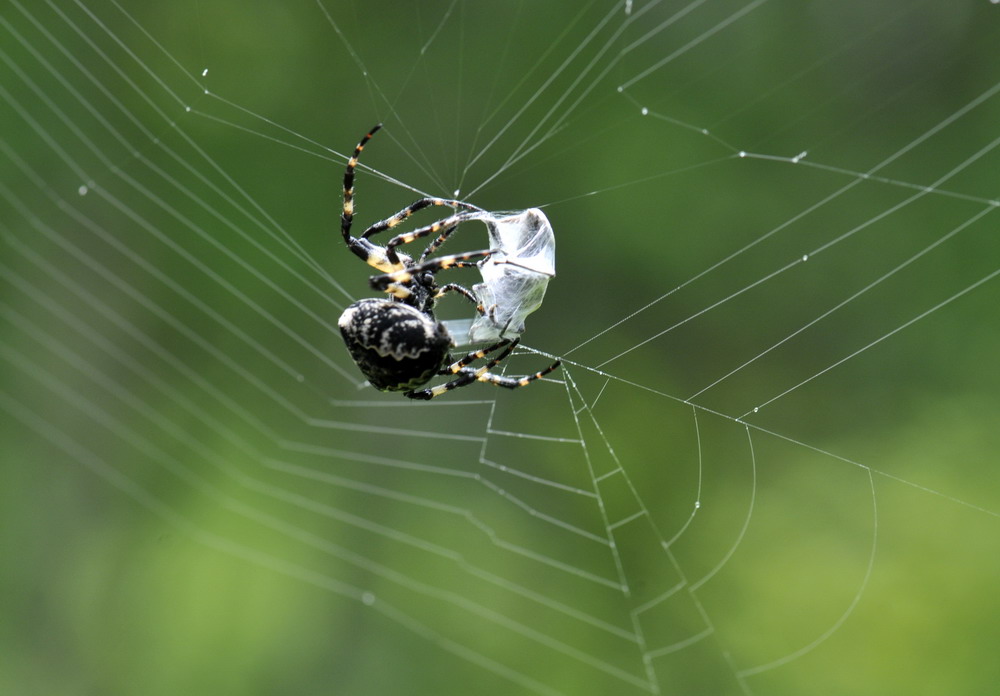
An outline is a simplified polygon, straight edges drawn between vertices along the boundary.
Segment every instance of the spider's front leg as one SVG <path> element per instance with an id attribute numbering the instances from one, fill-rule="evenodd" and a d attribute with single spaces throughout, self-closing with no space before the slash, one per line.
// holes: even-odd
<path id="1" fill-rule="evenodd" d="M 408 298 L 413 292 L 406 286 L 411 284 L 417 276 L 426 273 L 434 274 L 443 269 L 470 266 L 476 265 L 478 259 L 489 257 L 495 250 L 481 250 L 442 257 L 410 267 L 384 274 L 371 277 L 370 282 L 371 287 L 377 290 L 389 292 L 401 300 Z"/>
<path id="2" fill-rule="evenodd" d="M 361 238 L 367 239 L 376 234 L 386 230 L 394 228 L 418 211 L 431 206 L 444 206 L 456 209 L 460 208 L 479 213 L 484 213 L 482 209 L 474 205 L 457 200 L 428 197 L 417 201 L 389 217 L 373 224 L 361 234 Z"/>
<path id="3" fill-rule="evenodd" d="M 480 218 L 483 211 L 477 208 L 474 212 L 460 213 L 415 230 L 397 235 L 389 240 L 386 245 L 386 250 L 390 255 L 395 253 L 395 248 L 403 244 L 407 244 L 421 238 L 435 234 L 439 235 L 427 247 L 419 257 L 418 262 L 422 263 L 427 257 L 435 252 L 452 234 L 462 222 Z"/>
<path id="4" fill-rule="evenodd" d="M 441 298 L 446 292 L 455 292 L 463 296 L 476 306 L 476 310 L 480 315 L 485 314 L 486 310 L 476 297 L 473 292 L 462 286 L 455 283 L 449 283 L 440 287 L 432 299 L 436 300 Z"/>

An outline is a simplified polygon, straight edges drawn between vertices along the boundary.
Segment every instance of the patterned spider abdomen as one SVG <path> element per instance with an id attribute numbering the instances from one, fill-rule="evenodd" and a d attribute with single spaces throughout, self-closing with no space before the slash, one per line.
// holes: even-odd
<path id="1" fill-rule="evenodd" d="M 442 324 L 429 315 L 403 303 L 380 299 L 363 299 L 347 307 L 338 322 L 343 338 L 352 357 L 373 387 L 385 391 L 409 391 L 427 383 L 448 361 L 452 338 Z"/>

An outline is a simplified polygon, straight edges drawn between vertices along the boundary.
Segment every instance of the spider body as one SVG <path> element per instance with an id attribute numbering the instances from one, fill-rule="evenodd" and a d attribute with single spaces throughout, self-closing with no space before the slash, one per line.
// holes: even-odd
<path id="1" fill-rule="evenodd" d="M 339 326 L 348 349 L 355 362 L 375 389 L 391 391 L 411 391 L 430 381 L 448 361 L 452 338 L 441 323 L 434 320 L 430 314 L 400 302 L 374 298 L 359 301 L 349 306 L 339 320 Z"/>
<path id="2" fill-rule="evenodd" d="M 380 123 L 360 141 L 348 163 L 344 178 L 341 230 L 344 241 L 351 252 L 383 274 L 370 277 L 372 288 L 389 293 L 387 298 L 363 299 L 347 307 L 337 323 L 350 354 L 371 385 L 380 390 L 403 391 L 405 396 L 415 399 L 430 399 L 458 387 L 480 381 L 511 389 L 526 385 L 556 369 L 560 361 L 533 375 L 517 378 L 494 375 L 489 371 L 511 354 L 519 341 L 503 340 L 454 360 L 449 352 L 454 342 L 444 325 L 435 318 L 433 312 L 435 301 L 447 292 L 456 292 L 475 304 L 481 316 L 485 311 L 471 291 L 452 282 L 438 287 L 435 275 L 441 270 L 474 265 L 490 257 L 492 250 L 483 250 L 427 259 L 447 240 L 461 222 L 479 217 L 484 211 L 468 203 L 438 198 L 422 198 L 393 215 L 370 226 L 358 238 L 351 234 L 354 211 L 354 174 L 359 156 L 370 138 L 380 127 Z M 392 237 L 383 248 L 369 240 L 372 235 L 394 228 L 414 213 L 428 206 L 445 206 L 465 210 L 427 226 Z M 417 259 L 396 251 L 396 247 L 428 236 L 435 236 Z M 450 375 L 454 379 L 441 385 L 419 389 L 437 375 Z M 498 355 L 476 369 L 470 364 L 500 350 Z"/>

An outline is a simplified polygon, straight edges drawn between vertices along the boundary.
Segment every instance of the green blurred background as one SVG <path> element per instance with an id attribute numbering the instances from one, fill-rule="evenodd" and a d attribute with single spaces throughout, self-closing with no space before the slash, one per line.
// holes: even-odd
<path id="1" fill-rule="evenodd" d="M 43 2 L 3 1 L 0 106 L 3 463 L 0 692 L 15 694 L 609 694 L 994 693 L 998 687 L 1000 507 L 997 234 L 1000 9 L 988 1 L 668 3 L 546 2 Z M 567 359 L 558 379 L 509 393 L 478 385 L 424 405 L 364 389 L 333 325 L 344 305 L 367 294 L 367 272 L 337 239 L 342 165 L 359 137 L 377 121 L 387 125 L 365 152 L 357 187 L 359 224 L 369 224 L 425 194 L 461 196 L 491 211 L 542 206 L 557 230 L 557 276 L 524 337 L 530 348 Z M 511 374 L 538 370 L 548 359 L 525 351 L 509 361 Z M 482 232 L 448 243 L 479 249 Z M 458 301 L 441 314 L 463 316 Z"/>

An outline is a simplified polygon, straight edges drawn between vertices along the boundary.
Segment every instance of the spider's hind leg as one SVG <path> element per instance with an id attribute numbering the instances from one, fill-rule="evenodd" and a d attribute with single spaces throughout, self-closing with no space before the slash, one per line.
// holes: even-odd
<path id="1" fill-rule="evenodd" d="M 429 400 L 454 389 L 479 381 L 492 383 L 496 386 L 512 389 L 519 388 L 545 376 L 560 367 L 562 361 L 558 360 L 546 368 L 531 375 L 520 377 L 508 377 L 493 374 L 489 371 L 509 356 L 518 344 L 519 340 L 509 341 L 505 340 L 491 346 L 470 353 L 460 360 L 445 368 L 442 372 L 449 371 L 456 372 L 459 376 L 450 382 L 427 389 L 405 392 L 405 396 L 414 399 Z M 482 367 L 474 369 L 466 366 L 471 362 L 501 347 L 505 347 L 502 352 Z"/>
<path id="2" fill-rule="evenodd" d="M 511 354 L 518 342 L 502 341 L 492 346 L 470 353 L 460 360 L 443 369 L 441 373 L 452 372 L 458 374 L 457 378 L 444 384 L 425 389 L 405 392 L 405 396 L 413 399 L 428 400 L 452 390 L 473 383 Z M 476 369 L 464 367 L 473 361 L 501 347 L 505 347 L 502 353 L 491 360 L 484 366 Z"/>
<path id="3" fill-rule="evenodd" d="M 462 358 L 443 368 L 438 373 L 442 375 L 455 374 L 460 372 L 474 361 L 483 358 L 487 355 L 511 343 L 509 340 L 504 340 L 478 350 L 470 352 Z M 494 366 L 510 354 L 517 342 L 515 340 L 514 345 L 510 345 L 504 353 L 489 364 L 487 368 Z"/>
<path id="4" fill-rule="evenodd" d="M 354 211 L 354 186 L 355 170 L 360 156 L 365 146 L 375 133 L 383 126 L 379 123 L 374 126 L 361 140 L 357 145 L 352 156 L 348 161 L 345 171 L 343 183 L 343 206 L 341 218 L 341 230 L 345 241 L 351 247 L 351 241 L 357 241 L 350 234 Z"/>

